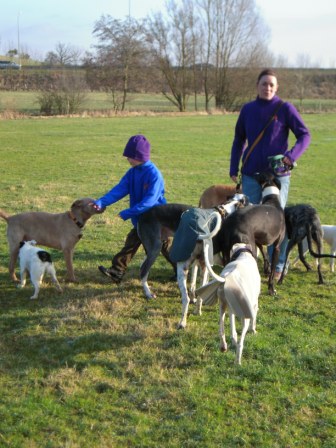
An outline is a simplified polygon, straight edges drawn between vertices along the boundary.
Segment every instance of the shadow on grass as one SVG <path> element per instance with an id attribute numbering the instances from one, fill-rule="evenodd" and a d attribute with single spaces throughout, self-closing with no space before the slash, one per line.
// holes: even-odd
<path id="1" fill-rule="evenodd" d="M 171 271 L 153 269 L 153 278 L 155 278 L 155 289 L 159 289 L 162 283 L 161 300 L 147 302 L 144 296 L 141 283 L 131 275 L 139 269 L 130 269 L 121 285 L 114 285 L 97 270 L 85 269 L 78 270 L 79 284 L 65 284 L 62 280 L 65 271 L 57 272 L 63 289 L 63 294 L 59 294 L 46 275 L 38 300 L 30 300 L 32 286 L 29 281 L 24 289 L 17 289 L 6 272 L 0 273 L 1 292 L 0 299 L 1 314 L 0 319 L 0 330 L 2 337 L 0 349 L 1 371 L 10 375 L 23 375 L 28 371 L 42 369 L 44 375 L 62 366 L 75 367 L 80 370 L 97 361 L 96 357 L 102 352 L 120 352 L 133 346 L 145 338 L 144 332 L 141 328 L 147 318 L 151 319 L 151 311 L 176 294 L 177 283 L 158 279 L 166 277 Z M 107 355 L 103 362 L 107 369 L 113 368 Z"/>

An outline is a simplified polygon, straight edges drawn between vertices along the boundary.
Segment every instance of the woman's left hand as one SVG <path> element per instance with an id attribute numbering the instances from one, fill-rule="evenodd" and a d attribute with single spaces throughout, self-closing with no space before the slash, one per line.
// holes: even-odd
<path id="1" fill-rule="evenodd" d="M 285 165 L 292 166 L 293 164 L 293 162 L 286 156 L 283 157 L 283 162 Z"/>

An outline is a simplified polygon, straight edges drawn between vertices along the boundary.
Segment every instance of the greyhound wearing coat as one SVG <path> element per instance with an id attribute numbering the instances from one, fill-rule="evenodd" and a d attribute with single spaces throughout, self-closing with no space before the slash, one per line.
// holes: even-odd
<path id="1" fill-rule="evenodd" d="M 147 299 L 156 298 L 156 295 L 151 290 L 148 284 L 148 278 L 150 270 L 155 261 L 159 255 L 162 247 L 163 241 L 172 236 L 177 229 L 183 212 L 192 206 L 184 204 L 173 203 L 169 203 L 153 207 L 141 215 L 140 215 L 137 227 L 138 234 L 144 247 L 146 253 L 146 257 L 140 268 L 140 276 L 145 295 Z M 168 261 L 172 264 L 176 275 L 176 264 L 169 259 Z"/>
<path id="2" fill-rule="evenodd" d="M 178 328 L 183 330 L 186 326 L 188 309 L 191 300 L 188 294 L 187 282 L 187 278 L 190 266 L 198 259 L 203 259 L 203 247 L 205 243 L 209 247 L 221 227 L 227 216 L 228 216 L 240 207 L 245 207 L 248 201 L 246 196 L 242 194 L 236 194 L 231 200 L 224 204 L 213 209 L 208 210 L 197 208 L 192 208 L 188 210 L 182 215 L 180 224 L 175 234 L 174 240 L 170 251 L 170 255 L 173 261 L 177 263 L 177 278 L 182 300 L 182 315 Z M 200 316 L 201 313 L 202 300 L 199 299 L 198 304 L 197 311 Z M 214 240 L 213 253 L 215 254 L 219 252 Z M 187 242 L 186 246 L 181 250 L 180 246 L 183 246 L 183 241 Z"/>

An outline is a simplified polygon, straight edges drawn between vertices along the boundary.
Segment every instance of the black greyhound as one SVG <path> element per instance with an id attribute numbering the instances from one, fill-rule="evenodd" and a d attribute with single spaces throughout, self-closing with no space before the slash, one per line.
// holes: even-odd
<path id="1" fill-rule="evenodd" d="M 274 276 L 276 264 L 278 260 L 280 251 L 280 245 L 284 238 L 286 229 L 284 212 L 279 201 L 279 191 L 281 187 L 280 181 L 272 173 L 262 173 L 255 176 L 262 188 L 262 203 L 259 205 L 254 205 L 239 209 L 225 219 L 219 232 L 214 238 L 214 244 L 217 243 L 221 248 L 225 265 L 230 261 L 230 251 L 234 244 L 239 243 L 251 244 L 254 256 L 257 257 L 257 247 L 261 248 L 265 245 L 274 245 L 271 263 L 271 268 L 268 281 L 268 290 L 271 295 L 275 295 L 274 282 Z M 264 270 L 267 271 L 269 262 L 263 252 L 265 263 Z"/>
<path id="2" fill-rule="evenodd" d="M 184 204 L 172 203 L 161 205 L 152 208 L 140 216 L 137 227 L 138 234 L 144 247 L 146 253 L 146 257 L 140 268 L 140 277 L 147 298 L 153 298 L 156 296 L 151 293 L 147 283 L 148 275 L 151 268 L 160 253 L 163 242 L 173 235 L 179 225 L 182 213 L 193 206 Z M 170 262 L 174 269 L 175 274 L 176 276 L 176 263 L 173 263 L 166 254 L 164 254 L 166 259 Z"/>
<path id="3" fill-rule="evenodd" d="M 330 257 L 334 258 L 334 256 L 329 254 L 322 254 L 323 242 L 323 232 L 320 220 L 316 210 L 311 206 L 307 204 L 299 204 L 285 208 L 285 216 L 286 228 L 289 240 L 286 251 L 286 261 L 285 266 L 290 252 L 295 245 L 298 245 L 299 257 L 307 270 L 311 270 L 311 269 L 304 256 L 302 242 L 304 238 L 307 238 L 309 252 L 314 257 L 318 259 L 317 268 L 318 271 L 319 285 L 324 283 L 321 271 L 320 258 Z M 278 283 L 282 283 L 285 275 L 285 267 L 284 268 Z M 312 241 L 316 242 L 317 250 L 317 254 L 312 247 Z"/>

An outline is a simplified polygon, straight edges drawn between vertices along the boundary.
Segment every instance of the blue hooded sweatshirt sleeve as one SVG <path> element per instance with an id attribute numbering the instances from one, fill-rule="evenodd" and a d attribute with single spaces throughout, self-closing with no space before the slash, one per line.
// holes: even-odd
<path id="1" fill-rule="evenodd" d="M 122 178 L 118 184 L 102 197 L 97 200 L 96 204 L 101 207 L 105 207 L 110 205 L 129 195 L 129 208 L 122 210 L 119 214 L 123 220 L 130 219 L 135 227 L 139 216 L 146 211 L 154 206 L 166 203 L 163 177 L 160 171 L 150 160 L 140 165 L 130 168 Z"/>

